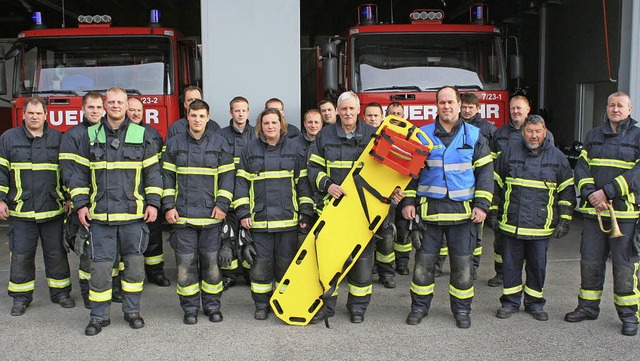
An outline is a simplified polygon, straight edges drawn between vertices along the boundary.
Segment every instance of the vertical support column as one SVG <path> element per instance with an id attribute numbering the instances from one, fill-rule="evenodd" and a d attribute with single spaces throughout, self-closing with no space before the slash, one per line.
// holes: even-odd
<path id="1" fill-rule="evenodd" d="M 618 76 L 618 89 L 629 93 L 633 106 L 632 117 L 636 118 L 640 115 L 640 110 L 637 108 L 640 101 L 640 5 L 637 1 L 631 0 L 622 0 L 621 19 L 620 44 L 620 66 Z"/>
<path id="2" fill-rule="evenodd" d="M 211 117 L 223 127 L 229 125 L 229 101 L 236 96 L 245 96 L 250 102 L 249 122 L 253 125 L 266 100 L 273 97 L 280 98 L 285 104 L 287 121 L 299 126 L 300 111 L 300 2 L 293 0 L 281 0 L 259 1 L 252 0 L 212 1 L 201 0 L 202 43 L 203 61 L 203 86 L 204 98 L 211 106 Z"/>

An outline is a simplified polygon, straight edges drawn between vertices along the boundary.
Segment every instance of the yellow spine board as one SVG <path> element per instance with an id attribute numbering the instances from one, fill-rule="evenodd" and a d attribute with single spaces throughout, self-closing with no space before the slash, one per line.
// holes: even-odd
<path id="1" fill-rule="evenodd" d="M 338 201 L 332 200 L 324 209 L 320 217 L 301 246 L 270 300 L 274 314 L 285 322 L 292 325 L 307 325 L 323 304 L 321 298 L 329 289 L 331 284 L 339 284 L 346 275 L 372 238 L 388 213 L 390 205 L 382 202 L 364 189 L 364 193 L 372 225 L 366 217 L 353 176 L 354 171 L 360 169 L 360 176 L 382 195 L 386 197 L 390 196 L 396 187 L 406 188 L 412 177 L 402 175 L 391 168 L 377 161 L 369 153 L 375 145 L 371 140 L 341 185 L 347 195 Z M 388 116 L 375 133 L 379 134 L 385 127 L 406 136 L 413 125 L 402 119 Z M 410 138 L 420 143 L 417 134 L 428 139 L 425 133 L 416 128 Z M 390 122 L 391 118 L 405 126 L 394 125 Z"/>

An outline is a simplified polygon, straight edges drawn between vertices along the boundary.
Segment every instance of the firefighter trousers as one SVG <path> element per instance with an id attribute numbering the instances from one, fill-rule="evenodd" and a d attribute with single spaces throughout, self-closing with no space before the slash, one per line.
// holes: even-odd
<path id="1" fill-rule="evenodd" d="M 220 270 L 218 264 L 218 252 L 220 248 L 220 224 L 211 227 L 179 226 L 174 227 L 169 238 L 169 242 L 175 253 L 178 272 L 177 291 L 183 311 L 188 312 L 198 312 L 201 305 L 205 313 L 218 312 L 220 309 L 223 286 Z"/>
<path id="2" fill-rule="evenodd" d="M 372 239 L 372 243 L 375 243 L 375 256 L 377 271 L 380 278 L 391 277 L 395 276 L 394 261 L 395 263 L 394 240 L 394 230 L 391 225 L 383 228 L 382 225 L 378 230 Z"/>
<path id="3" fill-rule="evenodd" d="M 423 234 L 423 239 L 421 247 L 416 253 L 414 272 L 410 289 L 413 310 L 424 312 L 428 312 L 433 297 L 435 282 L 434 273 L 439 254 L 441 242 L 443 235 L 447 236 L 448 243 L 451 273 L 449 290 L 451 311 L 455 314 L 460 313 L 470 313 L 474 291 L 472 273 L 472 261 L 473 253 L 476 243 L 476 225 L 470 221 L 462 224 L 449 225 L 427 224 Z"/>
<path id="4" fill-rule="evenodd" d="M 62 297 L 68 297 L 71 289 L 70 271 L 66 252 L 62 242 L 62 233 L 63 219 L 61 218 L 41 223 L 14 219 L 10 220 L 8 229 L 9 247 L 11 255 L 10 273 L 8 291 L 9 296 L 13 298 L 14 303 L 22 303 L 29 304 L 33 299 L 33 291 L 35 287 L 35 258 L 38 239 L 41 241 L 47 281 L 51 301 L 56 302 Z"/>
<path id="5" fill-rule="evenodd" d="M 473 267 L 476 271 L 478 269 L 480 264 L 482 252 L 482 231 L 483 223 L 475 223 L 476 227 L 476 243 L 475 248 L 473 254 Z M 449 253 L 448 252 L 448 248 L 446 236 L 443 236 L 439 256 L 437 269 L 441 271 Z"/>
<path id="6" fill-rule="evenodd" d="M 139 312 L 140 301 L 145 276 L 144 269 L 144 259 L 143 254 L 148 244 L 149 230 L 143 220 L 132 223 L 120 225 L 114 225 L 95 223 L 90 226 L 91 236 L 89 251 L 91 262 L 91 272 L 89 298 L 92 303 L 91 317 L 102 320 L 108 320 L 110 316 L 110 308 L 112 296 L 112 277 L 114 264 L 119 254 L 124 262 L 124 270 L 121 276 L 121 287 L 123 298 L 122 309 L 124 313 Z"/>
<path id="7" fill-rule="evenodd" d="M 365 313 L 371 300 L 372 290 L 373 289 L 372 270 L 374 266 L 374 254 L 372 242 L 369 242 L 353 266 L 349 271 L 346 277 L 349 290 L 346 307 L 350 313 Z M 337 303 L 338 287 L 336 287 L 333 293 L 324 303 L 323 308 L 320 312 L 325 312 L 328 317 L 334 316 Z"/>
<path id="8" fill-rule="evenodd" d="M 495 235 L 493 244 L 494 252 L 494 269 L 497 275 L 503 275 L 503 254 L 502 250 L 503 246 L 502 237 L 503 239 L 503 235 L 499 230 L 494 232 Z"/>
<path id="9" fill-rule="evenodd" d="M 525 310 L 534 311 L 542 311 L 546 302 L 543 294 L 543 290 L 546 274 L 547 254 L 549 242 L 549 238 L 522 240 L 503 233 L 502 237 L 503 277 L 504 281 L 503 294 L 500 299 L 503 308 L 518 309 L 524 292 L 524 304 Z M 522 274 L 523 262 L 526 262 L 525 267 L 526 280 L 523 286 L 522 281 Z"/>
<path id="10" fill-rule="evenodd" d="M 406 266 L 408 266 L 410 258 L 412 247 L 411 241 L 409 239 L 409 221 L 404 218 L 401 213 L 401 207 L 398 207 L 399 214 L 396 214 L 396 218 L 395 222 L 397 233 L 396 239 L 394 243 L 395 257 L 396 268 Z"/>
<path id="11" fill-rule="evenodd" d="M 162 217 L 158 217 L 154 222 L 148 224 L 149 232 L 149 240 L 147 248 L 143 255 L 144 255 L 145 272 L 149 277 L 163 272 L 164 261 L 162 230 Z"/>
<path id="12" fill-rule="evenodd" d="M 276 288 L 294 257 L 297 249 L 297 230 L 292 231 L 278 232 L 252 232 L 256 254 L 250 273 L 251 285 L 251 294 L 256 308 L 264 308 L 268 307 L 270 298 L 273 292 L 273 284 L 275 280 Z"/>
<path id="13" fill-rule="evenodd" d="M 634 323 L 638 322 L 638 305 L 640 301 L 639 278 L 639 259 L 637 251 L 633 244 L 636 224 L 632 222 L 620 222 L 619 226 L 624 236 L 611 239 L 604 233 L 600 229 L 596 219 L 584 217 L 583 222 L 581 250 L 581 284 L 578 301 L 578 307 L 592 316 L 597 317 L 600 310 L 599 306 L 601 298 L 605 276 L 607 259 L 610 253 L 613 270 L 614 303 L 619 319 L 623 322 L 629 322 Z M 610 227 L 609 221 L 603 218 L 604 227 Z"/>

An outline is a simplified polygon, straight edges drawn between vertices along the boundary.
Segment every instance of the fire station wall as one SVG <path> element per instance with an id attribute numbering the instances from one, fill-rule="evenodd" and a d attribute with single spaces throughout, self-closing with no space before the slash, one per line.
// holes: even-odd
<path id="1" fill-rule="evenodd" d="M 300 127 L 300 2 L 296 0 L 281 0 L 259 1 L 245 0 L 209 1 L 201 0 L 202 41 L 204 98 L 211 106 L 211 117 L 223 127 L 229 125 L 229 101 L 236 96 L 243 96 L 249 100 L 250 106 L 249 121 L 254 126 L 256 118 L 264 106 L 265 101 L 273 97 L 279 98 L 285 103 L 286 117 L 288 122 Z"/>
<path id="2" fill-rule="evenodd" d="M 590 129 L 602 123 L 606 108 L 606 96 L 617 89 L 617 84 L 609 81 L 602 2 L 593 0 L 566 0 L 562 5 L 549 7 L 548 49 L 547 54 L 548 60 L 547 105 L 549 109 L 549 126 L 552 130 L 557 142 L 563 145 L 569 145 L 579 138 L 583 138 Z M 617 78 L 620 61 L 620 0 L 606 2 L 606 7 L 609 38 L 609 49 L 612 78 Z"/>

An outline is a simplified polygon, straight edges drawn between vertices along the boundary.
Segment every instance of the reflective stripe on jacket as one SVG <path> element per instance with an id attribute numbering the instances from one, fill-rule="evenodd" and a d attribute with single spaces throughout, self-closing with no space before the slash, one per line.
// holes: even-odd
<path id="1" fill-rule="evenodd" d="M 617 133 L 614 133 L 608 120 L 604 125 L 594 128 L 587 134 L 583 149 L 575 166 L 575 181 L 581 197 L 580 211 L 587 217 L 596 217 L 595 209 L 588 200 L 588 196 L 595 191 L 602 189 L 614 207 L 618 221 L 625 222 L 635 221 L 640 214 L 638 206 L 638 191 L 640 191 L 640 166 L 637 162 L 640 158 L 640 128 L 635 126 L 637 122 L 631 117 L 619 123 Z M 609 217 L 609 210 L 600 213 L 605 217 Z"/>
<path id="2" fill-rule="evenodd" d="M 163 157 L 163 172 L 164 190 L 162 202 L 163 213 L 174 207 L 177 211 L 180 219 L 176 224 L 188 224 L 196 226 L 210 226 L 222 222 L 211 217 L 212 211 L 216 205 L 223 211 L 227 212 L 232 201 L 235 173 L 231 150 L 224 138 L 207 128 L 200 139 L 196 139 L 188 132 L 178 134 L 167 141 L 166 150 Z"/>
<path id="3" fill-rule="evenodd" d="M 514 144 L 501 153 L 495 163 L 496 201 L 499 205 L 499 230 L 520 239 L 527 239 L 546 238 L 551 236 L 560 218 L 565 218 L 570 220 L 575 203 L 575 195 L 574 182 L 571 168 L 565 156 L 559 149 L 555 148 L 547 138 L 542 145 L 538 154 L 530 150 L 522 140 L 519 144 Z"/>
<path id="4" fill-rule="evenodd" d="M 98 223 L 121 224 L 142 219 L 147 204 L 159 209 L 163 187 L 156 147 L 150 133 L 143 127 L 132 123 L 126 118 L 117 130 L 113 130 L 104 117 L 101 122 L 88 128 L 81 141 L 78 151 L 78 171 L 70 182 L 69 186 L 75 210 L 88 205 L 93 221 Z"/>
<path id="5" fill-rule="evenodd" d="M 298 226 L 300 213 L 311 216 L 313 211 L 313 204 L 308 182 L 303 180 L 307 175 L 305 164 L 306 157 L 303 150 L 296 141 L 282 135 L 277 145 L 269 145 L 262 137 L 252 140 L 242 150 L 240 162 L 236 174 L 233 206 L 239 219 L 251 217 L 252 225 L 251 231 L 262 232 L 278 232 L 296 230 Z"/>
<path id="6" fill-rule="evenodd" d="M 59 148 L 61 139 L 61 133 L 54 129 L 49 128 L 46 123 L 41 137 L 35 137 L 28 131 L 24 125 L 6 131 L 0 138 L 0 199 L 8 205 L 10 218 L 40 222 L 49 221 L 62 215 L 64 211 L 64 204 L 58 159 Z"/>

